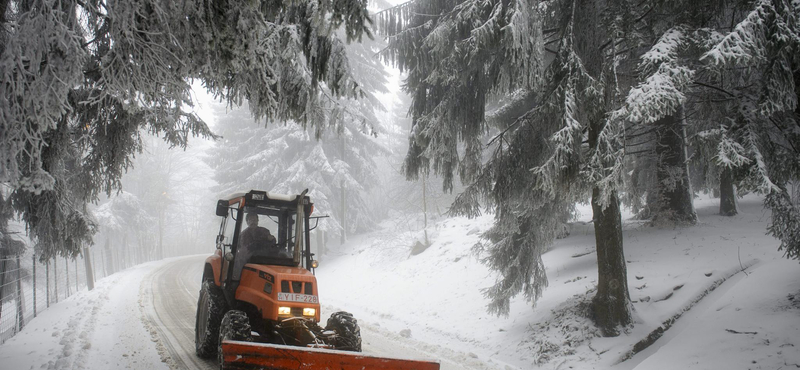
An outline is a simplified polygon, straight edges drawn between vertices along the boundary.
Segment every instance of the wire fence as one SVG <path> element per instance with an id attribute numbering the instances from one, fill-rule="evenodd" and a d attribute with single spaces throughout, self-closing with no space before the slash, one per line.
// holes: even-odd
<path id="1" fill-rule="evenodd" d="M 20 331 L 37 316 L 52 305 L 69 297 L 82 290 L 87 289 L 87 266 L 83 256 L 73 259 L 60 257 L 41 262 L 38 256 L 32 253 L 27 253 L 22 255 L 12 256 L 0 256 L 0 345 Z M 89 268 L 95 280 L 102 278 L 106 275 L 106 269 L 102 267 L 96 270 L 93 266 L 98 256 L 92 251 L 90 260 L 92 264 Z"/>

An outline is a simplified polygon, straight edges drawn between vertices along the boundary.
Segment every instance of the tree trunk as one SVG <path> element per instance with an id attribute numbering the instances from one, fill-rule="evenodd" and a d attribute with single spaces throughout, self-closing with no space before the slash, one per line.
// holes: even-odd
<path id="1" fill-rule="evenodd" d="M 593 300 L 593 305 L 595 322 L 605 336 L 615 336 L 619 334 L 618 328 L 630 324 L 632 320 L 627 280 L 626 262 L 623 251 L 623 240 L 619 202 L 616 192 L 612 193 L 605 211 L 597 202 L 600 192 L 598 188 L 593 189 L 592 203 L 598 267 L 598 279 L 597 292 Z"/>
<path id="2" fill-rule="evenodd" d="M 65 263 L 65 269 L 66 285 L 65 283 L 66 289 L 66 294 L 65 298 L 70 296 L 71 294 L 70 286 L 69 273 L 69 269 L 67 257 L 64 257 Z"/>
<path id="3" fill-rule="evenodd" d="M 600 204 L 601 189 L 594 185 L 592 193 L 592 203 L 598 265 L 598 280 L 597 291 L 592 303 L 595 322 L 605 336 L 615 336 L 619 334 L 618 328 L 632 323 L 630 298 L 628 292 L 626 267 L 623 250 L 623 240 L 619 199 L 615 189 L 610 192 L 605 210 Z M 575 50 L 583 62 L 588 74 L 599 81 L 605 75 L 610 82 L 612 69 L 602 51 L 602 46 L 611 36 L 600 26 L 602 10 L 605 6 L 604 1 L 592 0 L 580 0 L 575 3 L 574 14 L 575 34 L 581 37 L 575 43 Z M 604 98 L 595 103 L 605 108 L 601 109 L 587 109 L 588 137 L 590 151 L 599 149 L 598 138 L 607 121 L 605 114 L 615 94 L 613 84 L 606 82 Z M 589 106 L 593 102 L 583 102 Z"/>
<path id="4" fill-rule="evenodd" d="M 94 274 L 92 265 L 91 260 L 91 255 L 87 248 L 83 246 L 83 253 L 86 271 L 86 276 L 87 288 L 90 292 L 94 287 Z"/>
<path id="5" fill-rule="evenodd" d="M 165 220 L 165 210 L 159 210 L 159 215 L 158 228 L 159 232 L 158 239 L 158 250 L 156 254 L 158 256 L 155 258 L 159 260 L 164 258 L 163 243 L 164 226 Z"/>
<path id="6" fill-rule="evenodd" d="M 720 174 L 720 215 L 727 216 L 733 216 L 738 214 L 737 199 L 736 188 L 733 181 L 733 173 L 732 169 L 725 167 Z"/>
<path id="7" fill-rule="evenodd" d="M 105 255 L 104 276 L 108 276 L 116 271 L 116 266 L 114 262 L 114 254 L 111 248 L 111 236 L 107 234 L 104 249 Z"/>
<path id="8" fill-rule="evenodd" d="M 345 244 L 347 239 L 346 236 L 347 231 L 346 220 L 347 213 L 346 208 L 346 195 L 345 182 L 344 178 L 345 174 L 344 171 L 341 172 L 342 177 L 340 181 L 341 193 L 341 218 L 340 223 L 342 228 L 340 242 L 341 246 Z M 344 161 L 345 159 L 345 135 L 341 133 L 341 160 Z"/>
<path id="9" fill-rule="evenodd" d="M 654 222 L 664 221 L 672 223 L 695 225 L 697 218 L 693 205 L 691 185 L 689 178 L 688 165 L 685 138 L 685 121 L 683 105 L 673 114 L 665 117 L 655 122 L 656 127 L 657 185 L 657 206 L 650 209 L 655 211 L 653 218 Z"/>
<path id="10" fill-rule="evenodd" d="M 422 179 L 422 189 L 424 224 L 424 238 L 425 238 L 424 242 L 426 249 L 430 244 L 428 237 L 427 229 L 428 225 L 427 205 L 427 201 L 426 186 L 427 188 L 426 180 L 426 176 L 423 170 Z"/>
<path id="11" fill-rule="evenodd" d="M 122 249 L 123 247 L 122 260 L 120 264 L 120 270 L 130 267 L 129 263 L 132 258 L 131 256 L 131 252 L 129 247 L 128 244 L 127 232 L 123 233 Z"/>
<path id="12" fill-rule="evenodd" d="M 0 55 L 2 55 L 5 49 L 5 45 L 7 44 L 6 21 L 6 17 L 5 16 L 10 0 L 0 0 Z"/>

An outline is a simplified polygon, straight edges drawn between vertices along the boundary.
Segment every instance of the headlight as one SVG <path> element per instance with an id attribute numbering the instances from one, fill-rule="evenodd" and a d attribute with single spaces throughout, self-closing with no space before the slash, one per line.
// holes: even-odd
<path id="1" fill-rule="evenodd" d="M 303 311 L 303 316 L 315 316 L 316 312 L 317 311 L 313 308 L 304 308 Z"/>
<path id="2" fill-rule="evenodd" d="M 289 307 L 279 307 L 278 310 L 278 315 L 291 315 L 291 308 Z"/>
<path id="3" fill-rule="evenodd" d="M 312 260 L 311 266 L 313 267 L 311 268 L 318 268 L 319 264 L 320 263 L 316 260 Z"/>

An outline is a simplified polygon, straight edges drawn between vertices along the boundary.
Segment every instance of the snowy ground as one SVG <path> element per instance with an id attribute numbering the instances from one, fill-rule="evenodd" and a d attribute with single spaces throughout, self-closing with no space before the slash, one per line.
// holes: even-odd
<path id="1" fill-rule="evenodd" d="M 150 370 L 169 369 L 163 362 L 157 350 L 157 338 L 144 325 L 139 301 L 140 281 L 154 268 L 170 261 L 166 260 L 136 266 L 100 280 L 92 291 L 83 290 L 43 311 L 18 334 L 0 346 L 0 368 L 9 370 L 42 369 L 146 369 Z"/>
<path id="2" fill-rule="evenodd" d="M 558 240 L 544 258 L 550 284 L 534 309 L 522 298 L 513 301 L 510 316 L 497 318 L 485 312 L 487 302 L 479 290 L 493 284 L 495 277 L 471 251 L 480 234 L 491 225 L 491 215 L 474 220 L 448 219 L 437 224 L 431 234 L 432 245 L 422 255 L 410 256 L 411 244 L 423 238 L 421 233 L 396 234 L 389 229 L 358 237 L 327 256 L 318 272 L 321 300 L 335 307 L 353 311 L 362 325 L 379 328 L 387 334 L 428 343 L 425 353 L 444 362 L 470 360 L 469 369 L 566 369 L 603 369 L 613 367 L 623 369 L 730 368 L 753 369 L 795 368 L 800 362 L 800 272 L 797 262 L 783 259 L 776 240 L 764 234 L 769 217 L 758 198 L 751 196 L 741 200 L 742 214 L 731 218 L 717 216 L 718 200 L 698 199 L 699 226 L 689 228 L 657 229 L 626 220 L 625 242 L 630 294 L 634 302 L 636 325 L 619 338 L 600 338 L 584 311 L 597 283 L 592 225 L 575 225 L 569 238 Z M 637 342 L 680 314 L 664 336 L 649 349 L 624 362 Z"/>
<path id="3" fill-rule="evenodd" d="M 593 294 L 596 276 L 592 225 L 575 224 L 570 237 L 558 241 L 544 257 L 550 284 L 534 309 L 521 298 L 513 302 L 510 316 L 498 318 L 484 312 L 487 302 L 479 290 L 494 283 L 495 275 L 484 267 L 470 249 L 492 220 L 489 215 L 473 220 L 459 218 L 442 220 L 429 230 L 433 245 L 420 255 L 410 256 L 411 245 L 422 238 L 422 233 L 397 233 L 389 222 L 383 230 L 356 238 L 324 257 L 318 275 L 324 315 L 338 309 L 353 311 L 362 327 L 365 351 L 376 354 L 439 359 L 443 369 L 728 369 L 792 369 L 800 367 L 800 265 L 782 258 L 777 241 L 764 234 L 769 217 L 758 198 L 748 197 L 741 201 L 742 214 L 731 218 L 716 216 L 716 200 L 704 199 L 696 201 L 700 223 L 692 228 L 654 229 L 633 221 L 626 221 L 625 241 L 630 293 L 634 302 L 636 325 L 618 338 L 601 338 L 586 317 L 585 307 Z M 45 310 L 20 333 L 0 347 L 0 369 L 168 369 L 171 343 L 167 343 L 143 316 L 152 309 L 146 286 L 168 267 L 186 271 L 184 278 L 196 281 L 197 270 L 179 266 L 197 264 L 184 258 L 144 264 L 100 280 L 93 292 L 83 291 Z M 631 357 L 633 346 L 661 327 L 668 329 L 653 345 Z M 195 298 L 190 288 L 188 309 L 192 312 Z"/>

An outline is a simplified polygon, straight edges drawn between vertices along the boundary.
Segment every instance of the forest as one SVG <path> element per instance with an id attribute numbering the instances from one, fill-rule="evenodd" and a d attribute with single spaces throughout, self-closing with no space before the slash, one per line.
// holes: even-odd
<path id="1" fill-rule="evenodd" d="M 624 213 L 651 230 L 689 230 L 701 224 L 694 202 L 701 196 L 714 200 L 720 216 L 736 218 L 742 196 L 757 195 L 770 216 L 766 228 L 784 259 L 800 260 L 800 0 L 462 0 L 413 0 L 399 4 L 382 0 L 235 1 L 0 0 L 0 281 L 11 268 L 14 255 L 43 261 L 93 257 L 113 271 L 167 257 L 208 252 L 220 223 L 210 211 L 217 198 L 250 188 L 295 195 L 305 189 L 323 215 L 313 244 L 319 256 L 357 236 L 378 230 L 423 231 L 402 244 L 420 254 L 429 246 L 428 223 L 491 217 L 490 225 L 468 249 L 493 273 L 492 282 L 480 289 L 486 311 L 498 318 L 508 317 L 519 298 L 534 310 L 552 280 L 543 256 L 574 227 L 582 209 L 590 208 L 597 273 L 589 316 L 603 337 L 616 337 L 636 326 L 624 240 Z M 0 283 L 0 300 L 14 290 Z"/>

